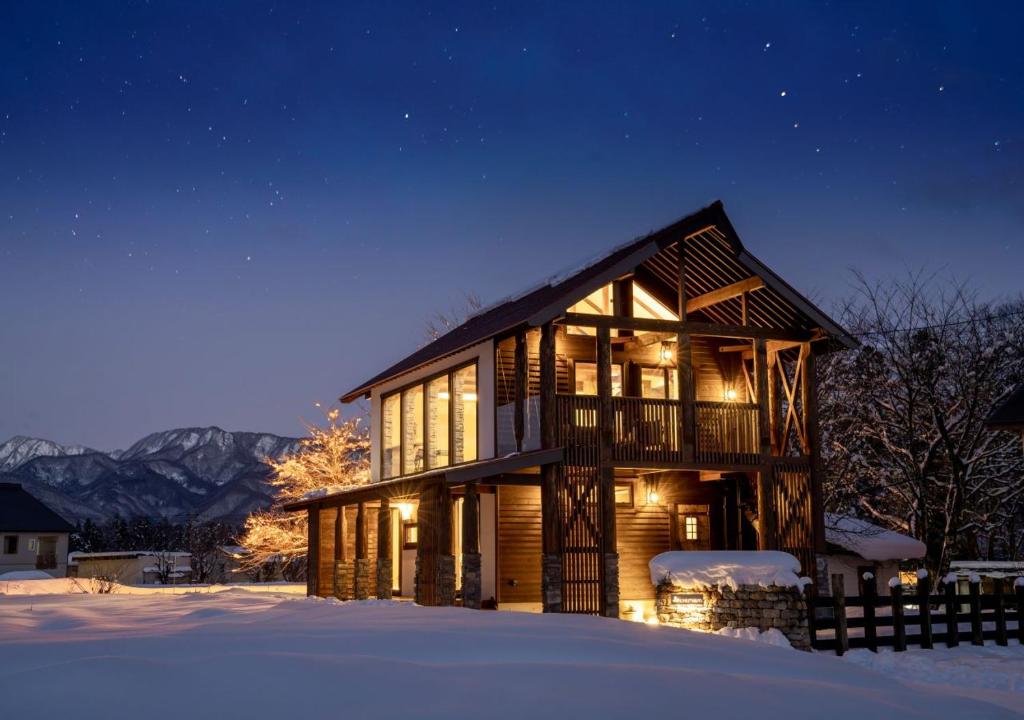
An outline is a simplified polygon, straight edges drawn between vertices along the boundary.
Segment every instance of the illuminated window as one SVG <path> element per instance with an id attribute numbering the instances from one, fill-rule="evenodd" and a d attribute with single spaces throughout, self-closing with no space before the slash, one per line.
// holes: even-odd
<path id="1" fill-rule="evenodd" d="M 635 282 L 633 284 L 633 316 L 639 318 L 677 321 L 678 318 L 675 312 L 656 299 Z"/>
<path id="2" fill-rule="evenodd" d="M 596 363 L 584 362 L 576 362 L 575 367 L 575 395 L 598 395 L 598 389 L 597 368 Z M 622 379 L 622 364 L 615 364 L 611 366 L 612 384 L 612 396 L 622 396 L 623 392 Z"/>
<path id="3" fill-rule="evenodd" d="M 699 539 L 698 522 L 698 518 L 695 516 L 686 516 L 685 519 L 684 532 L 684 536 L 687 541 L 695 541 Z"/>
<path id="4" fill-rule="evenodd" d="M 568 312 L 573 313 L 609 316 L 613 314 L 613 286 L 609 284 L 595 291 L 579 302 L 569 307 Z M 592 327 L 567 326 L 568 334 L 595 336 L 597 331 Z"/>
<path id="5" fill-rule="evenodd" d="M 403 525 L 403 549 L 411 549 L 416 548 L 418 540 L 418 528 L 416 522 L 405 522 Z"/>
<path id="6" fill-rule="evenodd" d="M 424 470 L 423 401 L 423 386 L 416 386 L 402 392 L 402 431 L 403 459 L 403 474 L 410 474 Z"/>
<path id="7" fill-rule="evenodd" d="M 382 441 L 382 466 L 381 470 L 383 478 L 390 478 L 400 474 L 401 454 L 400 421 L 399 411 L 400 405 L 400 396 L 396 394 L 385 398 L 382 404 L 382 425 L 381 429 Z"/>
<path id="8" fill-rule="evenodd" d="M 446 467 L 450 463 L 449 450 L 449 444 L 451 397 L 449 385 L 449 376 L 445 375 L 430 381 L 427 385 L 427 428 L 429 453 L 428 460 L 428 468 Z"/>
<path id="9" fill-rule="evenodd" d="M 478 412 L 477 369 L 474 364 L 457 371 L 454 375 L 455 400 L 454 405 L 454 459 L 456 463 L 473 461 L 477 459 Z"/>
<path id="10" fill-rule="evenodd" d="M 641 397 L 656 399 L 678 399 L 677 369 L 673 368 L 641 368 Z"/>
<path id="11" fill-rule="evenodd" d="M 477 378 L 477 367 L 473 364 L 435 376 L 384 397 L 381 403 L 381 478 L 386 479 L 478 459 L 479 421 Z"/>
<path id="12" fill-rule="evenodd" d="M 629 482 L 619 482 L 615 484 L 615 505 L 621 507 L 634 507 L 633 484 Z"/>

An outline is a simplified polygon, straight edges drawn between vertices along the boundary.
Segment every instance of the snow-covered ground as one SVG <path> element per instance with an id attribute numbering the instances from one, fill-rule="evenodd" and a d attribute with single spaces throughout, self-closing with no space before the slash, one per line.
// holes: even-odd
<path id="1" fill-rule="evenodd" d="M 225 584 L 131 585 L 109 584 L 89 578 L 51 578 L 41 579 L 16 577 L 22 573 L 8 573 L 0 577 L 0 595 L 99 594 L 101 587 L 116 595 L 147 595 L 162 594 L 215 593 L 231 590 L 242 590 L 250 592 L 263 592 L 296 594 L 305 596 L 307 589 L 305 583 L 277 582 Z"/>
<path id="2" fill-rule="evenodd" d="M 951 694 L 945 686 L 904 684 L 892 668 L 880 673 L 829 654 L 812 654 L 739 639 L 591 617 L 488 612 L 387 602 L 348 603 L 234 589 L 217 593 L 96 595 L 92 594 L 0 595 L 0 717 L 24 720 L 67 717 L 80 718 L 278 718 L 311 715 L 350 718 L 599 718 L 688 717 L 829 718 L 953 718 L 960 720 L 1019 716 L 983 698 Z M 1024 648 L 1006 650 L 1002 662 L 1024 667 Z"/>

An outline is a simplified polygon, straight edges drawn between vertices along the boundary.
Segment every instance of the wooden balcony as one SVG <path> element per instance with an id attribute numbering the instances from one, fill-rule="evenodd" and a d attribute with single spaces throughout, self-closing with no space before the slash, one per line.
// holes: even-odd
<path id="1" fill-rule="evenodd" d="M 679 401 L 630 397 L 613 397 L 612 402 L 614 440 L 610 455 L 616 463 L 640 462 L 647 464 L 678 464 L 686 462 L 682 449 L 683 403 Z M 696 403 L 695 462 L 704 464 L 753 466 L 759 464 L 758 425 L 758 406 L 754 404 L 703 401 Z M 597 465 L 600 455 L 600 403 L 597 397 L 559 394 L 557 398 L 557 413 L 556 426 L 559 444 L 565 448 L 568 463 Z"/>

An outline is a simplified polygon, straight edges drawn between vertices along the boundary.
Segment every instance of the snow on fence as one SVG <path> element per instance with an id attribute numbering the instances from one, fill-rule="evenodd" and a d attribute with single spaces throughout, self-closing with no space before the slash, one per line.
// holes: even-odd
<path id="1" fill-rule="evenodd" d="M 878 596 L 875 578 L 867 572 L 863 579 L 863 595 L 845 597 L 841 575 L 832 575 L 832 597 L 818 597 L 812 585 L 807 587 L 808 621 L 811 646 L 818 650 L 834 650 L 838 656 L 853 648 L 865 648 L 877 652 L 879 647 L 891 647 L 897 652 L 905 651 L 910 644 L 931 650 L 936 643 L 955 648 L 962 642 L 980 646 L 987 640 L 995 640 L 997 645 L 1007 646 L 1012 635 L 1020 645 L 1024 643 L 1024 577 L 1014 583 L 1013 594 L 1006 593 L 1003 579 L 993 579 L 993 592 L 982 594 L 980 577 L 970 577 L 967 594 L 959 593 L 955 576 L 943 578 L 940 593 L 932 594 L 927 571 L 919 570 L 916 589 L 911 593 L 904 593 L 902 584 L 890 583 L 890 597 Z"/>

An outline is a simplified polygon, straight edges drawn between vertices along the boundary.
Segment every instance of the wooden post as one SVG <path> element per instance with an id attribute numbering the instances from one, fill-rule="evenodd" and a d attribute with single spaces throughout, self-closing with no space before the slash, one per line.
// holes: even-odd
<path id="1" fill-rule="evenodd" d="M 633 283 L 632 276 L 615 281 L 613 287 L 613 314 L 618 317 L 632 317 L 633 303 Z M 634 334 L 632 330 L 624 329 L 620 329 L 620 336 L 631 336 Z"/>
<path id="2" fill-rule="evenodd" d="M 874 652 L 878 651 L 876 619 L 877 591 L 877 581 L 873 573 L 864 573 L 867 577 L 863 577 L 863 613 L 865 642 L 868 649 Z"/>
<path id="3" fill-rule="evenodd" d="M 841 656 L 849 650 L 849 645 L 847 623 L 845 608 L 845 593 L 842 574 L 833 574 L 831 579 L 832 591 L 833 613 L 834 614 L 836 654 Z"/>
<path id="4" fill-rule="evenodd" d="M 347 600 L 352 598 L 350 583 L 352 575 L 347 565 L 346 528 L 345 507 L 340 504 L 337 508 L 334 526 L 334 553 L 332 573 L 334 594 L 335 598 Z"/>
<path id="5" fill-rule="evenodd" d="M 760 463 L 757 485 L 758 519 L 758 550 L 771 550 L 776 548 L 777 544 L 774 501 L 774 477 L 771 463 L 772 449 L 770 430 L 770 414 L 768 390 L 767 347 L 765 339 L 759 339 L 754 342 L 755 379 L 758 407 L 758 424 Z"/>
<path id="6" fill-rule="evenodd" d="M 805 343 L 801 376 L 804 434 L 808 447 L 812 494 L 814 553 L 819 554 L 825 552 L 825 535 L 823 493 L 822 485 L 824 472 L 820 452 L 820 433 L 816 385 L 816 370 L 814 347 L 811 343 Z"/>
<path id="7" fill-rule="evenodd" d="M 971 639 L 972 645 L 979 646 L 984 646 L 984 637 L 981 611 L 980 590 L 980 578 L 975 579 L 971 578 L 969 581 L 969 598 L 971 622 Z"/>
<path id="8" fill-rule="evenodd" d="M 696 380 L 692 359 L 692 345 L 689 333 L 683 332 L 677 336 L 676 364 L 679 381 L 679 390 L 682 406 L 680 434 L 680 446 L 683 462 L 693 463 L 696 459 L 696 409 L 695 384 Z"/>
<path id="9" fill-rule="evenodd" d="M 525 406 L 528 388 L 527 338 L 525 330 L 520 330 L 515 337 L 515 352 L 514 356 L 515 384 L 514 431 L 517 452 L 522 452 L 525 432 Z"/>
<path id="10" fill-rule="evenodd" d="M 1008 645 L 1008 640 L 1005 609 L 1005 598 L 1002 578 L 997 578 L 993 580 L 994 590 L 996 637 L 997 645 L 1004 646 Z"/>
<path id="11" fill-rule="evenodd" d="M 355 552 L 353 586 L 355 600 L 369 599 L 369 576 L 367 515 L 365 503 L 361 502 L 357 504 L 355 535 Z"/>
<path id="12" fill-rule="evenodd" d="M 1017 623 L 1017 636 L 1019 644 L 1024 644 L 1024 585 L 1019 577 L 1014 584 L 1016 601 Z"/>
<path id="13" fill-rule="evenodd" d="M 414 598 L 417 604 L 430 606 L 437 604 L 436 582 L 437 572 L 436 522 L 437 486 L 433 484 L 427 484 L 422 489 L 419 496 L 417 515 L 417 536 Z"/>
<path id="14" fill-rule="evenodd" d="M 614 430 L 615 418 L 612 391 L 610 328 L 600 326 L 597 330 L 597 365 L 599 406 L 600 452 L 599 468 L 601 533 L 603 562 L 603 577 L 601 599 L 602 614 L 609 617 L 618 617 L 618 565 L 614 487 L 613 449 L 615 439 Z"/>
<path id="15" fill-rule="evenodd" d="M 685 277 L 686 258 L 685 253 L 685 237 L 677 242 L 677 253 L 678 257 L 677 276 L 677 314 L 680 322 L 686 322 L 687 318 L 687 297 Z"/>
<path id="16" fill-rule="evenodd" d="M 920 644 L 923 649 L 931 649 L 933 646 L 931 616 L 930 601 L 930 578 L 926 573 L 923 577 L 918 576 L 917 589 L 917 596 L 920 630 Z"/>
<path id="17" fill-rule="evenodd" d="M 437 496 L 437 519 L 435 528 L 437 540 L 437 578 L 436 583 L 437 601 L 438 605 L 453 605 L 455 600 L 455 561 L 453 553 L 452 531 L 453 515 L 453 504 L 450 489 L 443 479 L 438 485 Z"/>
<path id="18" fill-rule="evenodd" d="M 807 621 L 809 640 L 812 649 L 816 649 L 817 643 L 817 628 L 816 624 L 817 616 L 817 593 L 814 583 L 809 583 L 804 588 L 807 611 Z"/>
<path id="19" fill-rule="evenodd" d="M 562 586 L 561 518 L 558 501 L 558 487 L 559 467 L 554 463 L 541 466 L 542 557 L 542 600 L 544 612 L 560 612 L 562 608 Z M 555 327 L 550 323 L 546 323 L 541 327 L 540 350 L 540 418 L 541 446 L 546 450 L 557 446 L 556 414 L 557 410 L 556 345 Z"/>
<path id="20" fill-rule="evenodd" d="M 956 582 L 955 580 L 951 582 L 946 582 L 944 586 L 945 602 L 946 624 L 946 643 L 947 647 L 957 647 L 959 643 L 958 615 L 959 611 Z"/>
<path id="21" fill-rule="evenodd" d="M 377 540 L 376 594 L 379 599 L 390 599 L 393 595 L 393 569 L 392 546 L 392 519 L 389 498 L 385 497 L 381 499 L 378 511 Z"/>
<path id="22" fill-rule="evenodd" d="M 478 497 L 476 482 L 466 483 L 462 507 L 462 532 L 461 536 L 462 556 L 462 598 L 463 606 L 469 608 L 480 609 L 482 600 L 481 593 L 482 589 L 481 580 L 481 560 L 479 548 Z"/>
<path id="23" fill-rule="evenodd" d="M 318 595 L 319 565 L 319 508 L 315 506 L 307 509 L 307 551 L 306 562 L 307 584 L 307 596 L 314 596 Z"/>
<path id="24" fill-rule="evenodd" d="M 772 452 L 779 455 L 783 454 L 780 422 L 781 408 L 779 400 L 781 392 L 779 376 L 780 370 L 779 366 L 780 360 L 777 352 L 771 352 L 766 359 L 767 373 L 767 400 L 770 441 Z"/>
<path id="25" fill-rule="evenodd" d="M 901 652 L 906 650 L 906 638 L 903 591 L 902 585 L 894 585 L 890 590 L 890 595 L 892 611 L 894 644 L 894 652 Z"/>

